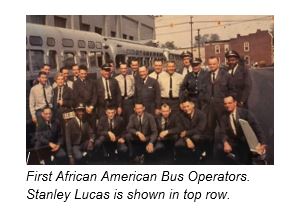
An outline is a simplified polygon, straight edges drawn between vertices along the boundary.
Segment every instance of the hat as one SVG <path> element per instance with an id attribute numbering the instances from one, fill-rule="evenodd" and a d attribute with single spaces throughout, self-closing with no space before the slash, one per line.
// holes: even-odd
<path id="1" fill-rule="evenodd" d="M 226 58 L 233 57 L 240 58 L 239 54 L 235 51 L 233 50 L 229 50 L 231 51 L 226 52 L 225 56 Z"/>
<path id="2" fill-rule="evenodd" d="M 202 63 L 202 60 L 199 58 L 194 58 L 192 61 L 192 65 L 195 66 L 196 66 Z"/>
<path id="3" fill-rule="evenodd" d="M 183 51 L 185 52 L 182 52 L 181 56 L 182 58 L 187 57 L 192 57 L 192 53 L 188 51 Z"/>
<path id="4" fill-rule="evenodd" d="M 78 103 L 80 104 L 76 104 L 78 105 L 73 109 L 78 110 L 83 110 L 81 109 L 85 110 L 85 105 L 82 103 Z"/>
<path id="5" fill-rule="evenodd" d="M 107 64 L 103 64 L 101 68 L 103 69 L 101 70 L 110 71 L 111 69 L 111 65 L 106 63 Z"/>

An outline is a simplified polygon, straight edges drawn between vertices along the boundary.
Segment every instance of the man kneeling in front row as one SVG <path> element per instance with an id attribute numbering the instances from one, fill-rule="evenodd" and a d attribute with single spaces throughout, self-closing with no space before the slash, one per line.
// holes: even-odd
<path id="1" fill-rule="evenodd" d="M 154 150 L 154 144 L 156 141 L 158 133 L 155 121 L 153 116 L 145 111 L 144 103 L 140 102 L 135 102 L 134 111 L 136 112 L 130 116 L 128 125 L 127 126 L 127 132 L 128 132 L 126 140 L 128 141 L 129 147 L 129 153 L 131 158 L 134 158 L 134 161 L 143 164 L 144 160 L 148 161 L 152 159 L 152 154 Z"/>

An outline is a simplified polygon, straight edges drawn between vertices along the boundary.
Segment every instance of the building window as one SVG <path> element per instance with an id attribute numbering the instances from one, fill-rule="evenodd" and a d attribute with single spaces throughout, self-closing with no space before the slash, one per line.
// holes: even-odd
<path id="1" fill-rule="evenodd" d="M 245 57 L 244 55 L 244 61 L 246 65 L 250 65 L 250 58 L 247 54 Z"/>
<path id="2" fill-rule="evenodd" d="M 244 42 L 244 52 L 249 52 L 250 51 L 249 42 Z"/>
<path id="3" fill-rule="evenodd" d="M 66 18 L 63 18 L 58 16 L 54 16 L 54 24 L 57 28 L 58 27 L 66 28 Z"/>
<path id="4" fill-rule="evenodd" d="M 125 34 L 123 34 L 123 39 L 127 39 L 127 35 Z"/>
<path id="5" fill-rule="evenodd" d="M 230 45 L 226 44 L 224 46 L 224 51 L 227 52 L 229 51 L 229 46 Z"/>
<path id="6" fill-rule="evenodd" d="M 220 45 L 215 45 L 215 54 L 220 54 Z"/>
<path id="7" fill-rule="evenodd" d="M 133 36 L 129 36 L 129 40 L 134 40 L 134 37 Z"/>
<path id="8" fill-rule="evenodd" d="M 115 31 L 111 31 L 111 37 L 116 37 L 116 32 Z"/>
<path id="9" fill-rule="evenodd" d="M 95 32 L 98 34 L 102 35 L 102 28 L 96 27 L 95 28 Z"/>
<path id="10" fill-rule="evenodd" d="M 81 23 L 80 26 L 80 30 L 83 31 L 90 31 L 90 25 L 89 24 L 85 24 Z"/>
<path id="11" fill-rule="evenodd" d="M 40 24 L 45 25 L 46 21 L 45 20 L 45 15 L 29 15 L 31 16 L 27 16 L 27 22 L 38 24 Z"/>

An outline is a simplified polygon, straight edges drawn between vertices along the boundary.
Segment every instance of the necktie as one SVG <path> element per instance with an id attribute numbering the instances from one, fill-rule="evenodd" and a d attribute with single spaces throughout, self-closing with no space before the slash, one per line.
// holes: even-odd
<path id="1" fill-rule="evenodd" d="M 126 75 L 124 75 L 124 97 L 127 97 L 127 86 Z"/>
<path id="2" fill-rule="evenodd" d="M 82 125 L 83 126 L 82 120 L 79 120 L 79 125 L 81 133 L 82 133 L 83 129 Z"/>
<path id="3" fill-rule="evenodd" d="M 141 116 L 137 117 L 139 118 L 139 129 L 141 133 L 142 131 L 142 125 Z"/>
<path id="4" fill-rule="evenodd" d="M 156 81 L 157 80 L 158 82 L 159 77 L 159 73 L 157 73 Z"/>
<path id="5" fill-rule="evenodd" d="M 172 75 L 170 75 L 170 82 L 169 89 L 170 87 L 169 92 L 169 97 L 172 98 L 173 98 L 172 87 Z"/>
<path id="6" fill-rule="evenodd" d="M 111 100 L 111 96 L 110 96 L 109 92 L 108 79 L 105 80 L 106 85 L 107 99 L 107 100 Z"/>
<path id="7" fill-rule="evenodd" d="M 213 72 L 212 75 L 212 82 L 215 82 L 215 72 Z"/>
<path id="8" fill-rule="evenodd" d="M 234 76 L 234 69 L 231 70 L 231 75 Z"/>
<path id="9" fill-rule="evenodd" d="M 187 75 L 189 72 L 189 67 L 187 67 Z"/>
<path id="10" fill-rule="evenodd" d="M 112 131 L 113 129 L 113 125 L 112 121 L 114 120 L 110 119 L 109 120 L 109 130 Z"/>
<path id="11" fill-rule="evenodd" d="M 232 113 L 231 116 L 233 121 L 232 122 L 232 128 L 235 135 L 237 135 L 237 124 L 236 119 L 234 115 L 234 113 Z"/>
<path id="12" fill-rule="evenodd" d="M 167 130 L 168 124 L 168 120 L 169 119 L 165 118 L 164 130 Z"/>
<path id="13" fill-rule="evenodd" d="M 43 94 L 45 102 L 47 107 L 49 107 L 49 103 L 48 103 L 45 89 L 45 85 L 43 85 Z"/>
<path id="14" fill-rule="evenodd" d="M 61 100 L 62 98 L 62 87 L 59 87 L 58 94 L 58 100 Z"/>
<path id="15" fill-rule="evenodd" d="M 211 91 L 212 96 L 214 96 L 214 88 L 215 76 L 215 72 L 212 73 L 212 78 Z"/>
<path id="16" fill-rule="evenodd" d="M 51 129 L 51 124 L 49 120 L 47 123 L 48 128 Z"/>

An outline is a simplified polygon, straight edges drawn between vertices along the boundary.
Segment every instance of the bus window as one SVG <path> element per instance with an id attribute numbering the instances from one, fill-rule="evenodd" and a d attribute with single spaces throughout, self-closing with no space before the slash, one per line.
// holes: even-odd
<path id="1" fill-rule="evenodd" d="M 35 46 L 42 46 L 43 45 L 43 41 L 41 37 L 39 36 L 31 36 L 30 35 L 29 40 L 30 45 Z"/>
<path id="2" fill-rule="evenodd" d="M 102 54 L 101 53 L 97 54 L 98 67 L 99 66 L 100 68 L 103 64 Z"/>
<path id="3" fill-rule="evenodd" d="M 57 61 L 56 57 L 57 59 L 56 55 L 57 55 L 56 51 L 52 50 L 50 50 L 48 56 L 48 64 L 52 65 L 51 66 L 51 68 L 52 70 L 57 68 Z"/>
<path id="4" fill-rule="evenodd" d="M 117 55 L 115 59 L 116 65 L 115 63 L 117 69 L 118 68 L 120 67 L 120 63 L 124 63 L 125 61 L 125 55 L 123 54 L 119 54 L 121 55 Z"/>
<path id="5" fill-rule="evenodd" d="M 97 65 L 96 60 L 96 52 L 90 52 L 89 55 L 89 60 L 90 66 L 92 69 L 96 68 Z"/>
<path id="6" fill-rule="evenodd" d="M 110 56 L 106 51 L 105 56 L 105 61 L 106 63 L 110 60 Z"/>
<path id="7" fill-rule="evenodd" d="M 70 52 L 65 52 L 63 58 L 63 66 L 65 66 L 69 68 L 70 70 L 71 68 L 73 63 L 74 65 L 75 61 L 74 53 Z"/>
<path id="8" fill-rule="evenodd" d="M 41 50 L 32 50 L 30 51 L 31 61 L 31 66 L 33 71 L 39 71 L 42 66 L 44 63 L 44 52 Z"/>
<path id="9" fill-rule="evenodd" d="M 87 52 L 85 51 L 80 51 L 80 58 L 79 62 L 80 60 L 80 65 L 87 65 Z"/>
<path id="10" fill-rule="evenodd" d="M 27 72 L 30 71 L 29 60 L 29 50 L 26 50 L 26 70 Z"/>

